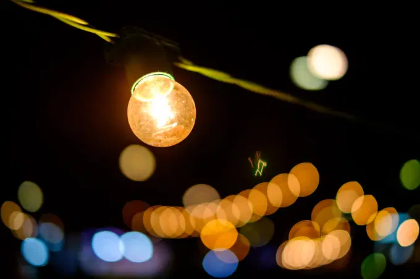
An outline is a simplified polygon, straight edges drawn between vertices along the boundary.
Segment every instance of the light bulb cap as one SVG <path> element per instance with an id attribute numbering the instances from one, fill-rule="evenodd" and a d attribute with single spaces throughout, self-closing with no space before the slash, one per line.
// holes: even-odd
<path id="1" fill-rule="evenodd" d="M 174 77 L 170 74 L 165 72 L 154 72 L 147 74 L 138 79 L 133 85 L 131 89 L 131 94 L 133 94 L 138 84 L 146 79 L 150 77 L 154 77 L 156 76 L 168 78 L 174 81 L 175 81 Z"/>

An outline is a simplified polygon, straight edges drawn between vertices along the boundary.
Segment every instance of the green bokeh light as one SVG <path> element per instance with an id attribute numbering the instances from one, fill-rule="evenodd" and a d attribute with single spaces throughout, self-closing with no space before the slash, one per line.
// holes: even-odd
<path id="1" fill-rule="evenodd" d="M 324 89 L 327 85 L 328 81 L 319 78 L 313 75 L 310 71 L 308 66 L 307 57 L 299 57 L 295 59 L 292 63 L 290 67 L 290 75 L 293 82 L 299 87 L 306 90 L 312 90 L 310 91 L 320 90 Z"/>
<path id="2" fill-rule="evenodd" d="M 364 279 L 376 279 L 380 277 L 385 270 L 386 266 L 386 260 L 385 256 L 381 253 L 373 253 L 365 258 L 361 266 L 361 274 Z"/>
<path id="3" fill-rule="evenodd" d="M 401 169 L 400 174 L 400 179 L 402 184 L 405 188 L 409 190 L 413 190 L 420 186 L 420 163 L 418 160 L 414 159 L 406 162 Z"/>

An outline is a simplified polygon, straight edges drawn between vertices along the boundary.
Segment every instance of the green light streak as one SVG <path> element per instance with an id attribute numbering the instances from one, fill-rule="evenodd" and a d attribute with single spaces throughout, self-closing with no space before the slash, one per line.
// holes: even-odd
<path id="1" fill-rule="evenodd" d="M 265 166 L 266 168 L 267 164 L 267 163 L 263 161 L 260 159 L 259 159 L 256 172 L 255 171 L 255 175 L 256 177 L 259 173 L 260 176 L 262 176 L 262 173 Z"/>
<path id="2" fill-rule="evenodd" d="M 147 74 L 138 79 L 133 85 L 131 89 L 131 94 L 133 94 L 135 90 L 135 89 L 140 82 L 150 77 L 157 76 L 161 76 L 166 77 L 172 80 L 175 80 L 173 76 L 171 74 L 163 72 L 153 72 L 148 74 Z"/>

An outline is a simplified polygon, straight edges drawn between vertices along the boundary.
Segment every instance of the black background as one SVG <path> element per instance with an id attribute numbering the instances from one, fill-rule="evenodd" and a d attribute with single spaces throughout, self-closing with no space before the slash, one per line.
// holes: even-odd
<path id="1" fill-rule="evenodd" d="M 321 15 L 310 9 L 303 13 L 303 2 L 298 9 L 272 3 L 224 3 L 198 2 L 194 3 L 127 1 L 38 1 L 42 5 L 75 15 L 103 30 L 119 32 L 123 26 L 134 25 L 179 42 L 183 56 L 197 64 L 227 72 L 236 77 L 253 81 L 358 116 L 364 120 L 355 122 L 313 112 L 302 107 L 257 94 L 174 67 L 175 78 L 191 92 L 197 106 L 197 120 L 193 131 L 185 141 L 171 148 L 150 148 L 157 158 L 157 169 L 152 178 L 143 183 L 132 182 L 122 175 L 118 166 L 119 153 L 130 144 L 141 144 L 129 128 L 126 113 L 131 87 L 125 83 L 124 70 L 106 64 L 103 53 L 106 43 L 95 35 L 72 28 L 48 16 L 32 12 L 3 1 L 2 14 L 3 27 L 2 36 L 3 61 L 2 88 L 3 136 L 9 139 L 3 146 L 4 152 L 0 202 L 7 200 L 17 201 L 17 187 L 25 180 L 35 181 L 43 190 L 45 202 L 35 219 L 42 213 L 54 213 L 62 219 L 67 233 L 77 233 L 89 228 L 111 226 L 125 228 L 120 211 L 126 201 L 139 199 L 154 205 L 182 205 L 182 195 L 187 188 L 198 183 L 210 184 L 217 189 L 222 197 L 238 193 L 291 168 L 301 162 L 311 162 L 318 168 L 321 181 L 316 192 L 269 217 L 275 222 L 275 235 L 270 243 L 275 249 L 286 239 L 289 229 L 300 220 L 309 219 L 313 206 L 321 200 L 334 197 L 339 187 L 347 181 L 356 180 L 362 184 L 366 193 L 376 196 L 380 208 L 392 206 L 403 213 L 420 200 L 419 189 L 411 192 L 402 188 L 399 179 L 399 171 L 404 162 L 419 156 L 418 74 L 419 70 L 415 21 L 403 11 L 387 11 L 393 15 L 364 7 L 354 7 L 357 12 L 329 7 Z M 318 92 L 303 91 L 294 85 L 289 77 L 289 65 L 295 57 L 306 55 L 310 48 L 321 43 L 339 46 L 349 58 L 349 70 L 342 80 L 330 83 L 326 89 Z M 353 247 L 349 263 L 340 270 L 287 271 L 276 266 L 269 269 L 262 268 L 256 259 L 262 252 L 254 248 L 232 277 L 299 278 L 360 278 L 360 265 L 364 258 L 373 251 L 373 244 L 367 236 L 364 228 L 352 224 Z M 198 239 L 168 241 L 174 253 L 174 260 L 170 272 L 171 278 L 208 278 L 201 265 Z M 3 224 L 0 228 L 1 279 L 18 277 L 19 242 Z M 268 164 L 262 177 L 254 178 L 247 160 L 259 149 Z M 383 278 L 410 277 L 419 265 L 409 264 L 395 268 L 389 263 Z M 40 278 L 62 278 L 47 266 L 39 271 Z M 80 271 L 75 277 L 84 277 Z"/>

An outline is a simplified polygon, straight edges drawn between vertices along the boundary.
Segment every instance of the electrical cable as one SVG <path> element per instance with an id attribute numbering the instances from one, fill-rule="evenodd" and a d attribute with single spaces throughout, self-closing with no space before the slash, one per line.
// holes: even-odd
<path id="1" fill-rule="evenodd" d="M 53 10 L 40 7 L 34 5 L 35 2 L 32 0 L 10 0 L 14 3 L 24 8 L 40 13 L 49 15 L 71 26 L 84 31 L 96 34 L 101 38 L 110 43 L 114 42 L 108 37 L 119 37 L 119 35 L 114 33 L 98 30 L 92 27 L 85 21 L 77 17 L 60 12 Z"/>

